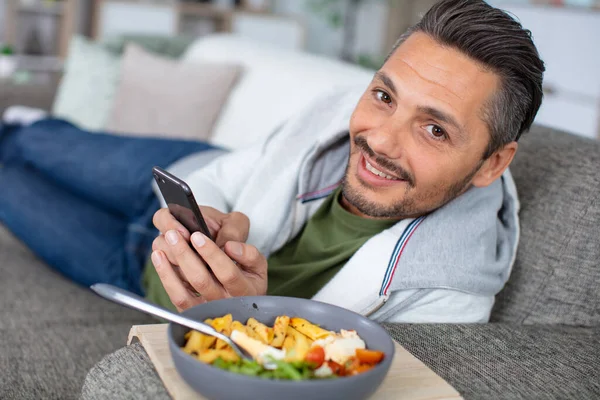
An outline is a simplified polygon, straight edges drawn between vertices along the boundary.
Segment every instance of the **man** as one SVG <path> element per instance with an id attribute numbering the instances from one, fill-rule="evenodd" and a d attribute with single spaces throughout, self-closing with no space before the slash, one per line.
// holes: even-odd
<path id="1" fill-rule="evenodd" d="M 531 125 L 541 103 L 544 66 L 528 32 L 505 13 L 479 0 L 444 0 L 435 5 L 399 41 L 362 96 L 352 92 L 328 96 L 293 119 L 259 147 L 224 155 L 188 179 L 216 240 L 215 244 L 198 232 L 191 235 L 163 208 L 154 215 L 154 223 L 161 233 L 154 241 L 152 259 L 156 272 L 147 269 L 148 297 L 164 304 L 172 303 L 180 310 L 200 303 L 230 296 L 273 294 L 306 297 L 337 304 L 381 321 L 398 322 L 487 322 L 496 295 L 509 277 L 518 241 L 518 199 L 508 168 L 517 150 L 517 140 Z"/>

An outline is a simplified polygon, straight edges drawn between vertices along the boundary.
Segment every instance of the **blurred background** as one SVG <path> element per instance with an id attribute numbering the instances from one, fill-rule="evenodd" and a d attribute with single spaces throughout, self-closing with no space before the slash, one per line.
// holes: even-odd
<path id="1" fill-rule="evenodd" d="M 164 38 L 178 40 L 182 47 L 193 42 L 196 38 L 220 32 L 231 32 L 244 37 L 288 50 L 308 53 L 339 60 L 369 69 L 377 69 L 399 35 L 436 1 L 432 0 L 214 0 L 210 1 L 158 0 L 0 0 L 0 92 L 3 85 L 40 85 L 61 75 L 73 36 L 77 35 L 106 44 L 117 52 L 121 51 L 127 37 L 157 44 Z M 512 12 L 530 30 L 547 66 L 545 90 L 546 97 L 537 122 L 588 137 L 598 138 L 600 134 L 600 0 L 490 0 L 492 4 Z"/>

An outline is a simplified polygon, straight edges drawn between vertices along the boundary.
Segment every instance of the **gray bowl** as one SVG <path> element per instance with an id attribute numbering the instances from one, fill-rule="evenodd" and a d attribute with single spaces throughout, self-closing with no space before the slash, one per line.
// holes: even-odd
<path id="1" fill-rule="evenodd" d="M 358 314 L 339 307 L 315 301 L 296 298 L 267 296 L 232 298 L 210 302 L 185 310 L 182 315 L 198 320 L 217 317 L 231 313 L 234 319 L 245 323 L 248 318 L 253 317 L 261 322 L 272 326 L 277 316 L 284 315 L 302 317 L 329 330 L 354 329 L 366 343 L 367 348 L 384 352 L 385 356 L 384 360 L 374 368 L 359 375 L 327 380 L 295 381 L 281 381 L 256 378 L 233 373 L 203 363 L 180 350 L 184 343 L 184 335 L 190 329 L 171 323 L 168 329 L 169 346 L 176 369 L 190 387 L 210 400 L 252 400 L 272 398 L 281 398 L 285 400 L 326 399 L 338 398 L 348 400 L 366 399 L 374 393 L 383 381 L 390 367 L 394 353 L 394 343 L 386 331 L 378 324 Z"/>

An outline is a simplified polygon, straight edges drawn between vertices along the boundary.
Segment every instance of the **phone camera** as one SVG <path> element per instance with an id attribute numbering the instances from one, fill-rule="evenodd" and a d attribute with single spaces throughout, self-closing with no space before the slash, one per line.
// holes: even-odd
<path id="1" fill-rule="evenodd" d="M 165 181 L 163 178 L 162 178 L 160 179 L 161 183 L 163 183 L 164 185 Z"/>

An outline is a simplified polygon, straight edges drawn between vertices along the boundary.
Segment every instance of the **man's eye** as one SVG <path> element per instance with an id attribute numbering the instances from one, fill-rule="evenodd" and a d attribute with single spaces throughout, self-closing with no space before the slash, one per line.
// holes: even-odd
<path id="1" fill-rule="evenodd" d="M 387 104 L 390 104 L 392 101 L 390 95 L 383 91 L 379 90 L 377 90 L 376 94 L 378 99 L 383 102 Z"/>
<path id="2" fill-rule="evenodd" d="M 427 125 L 426 129 L 431 135 L 432 136 L 437 139 L 441 139 L 445 137 L 446 135 L 445 131 L 439 126 L 438 125 L 430 124 L 432 125 Z"/>

